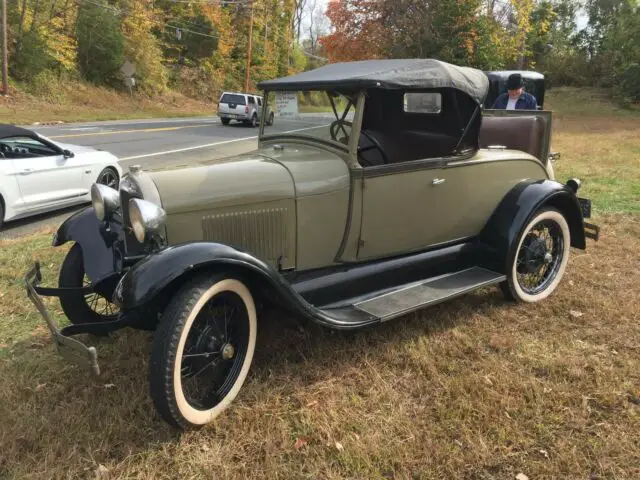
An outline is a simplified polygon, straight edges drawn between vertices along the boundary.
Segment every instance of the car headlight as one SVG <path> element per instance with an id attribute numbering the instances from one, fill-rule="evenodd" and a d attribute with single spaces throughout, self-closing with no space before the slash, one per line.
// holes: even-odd
<path id="1" fill-rule="evenodd" d="M 136 238 L 140 243 L 144 243 L 147 236 L 160 235 L 164 227 L 166 217 L 166 213 L 162 208 L 151 202 L 132 197 L 129 202 L 129 215 L 133 231 Z"/>
<path id="2" fill-rule="evenodd" d="M 120 203 L 119 192 L 116 190 L 101 184 L 94 183 L 91 188 L 91 201 L 96 214 L 99 220 L 103 221 L 108 218 L 116 211 L 120 208 Z"/>

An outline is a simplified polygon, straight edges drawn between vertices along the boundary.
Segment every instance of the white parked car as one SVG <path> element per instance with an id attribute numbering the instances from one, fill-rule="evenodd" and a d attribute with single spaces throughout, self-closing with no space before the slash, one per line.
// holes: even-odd
<path id="1" fill-rule="evenodd" d="M 96 182 L 104 184 L 117 190 L 122 173 L 117 157 L 110 153 L 89 147 L 70 145 L 55 142 L 33 131 L 11 125 L 0 124 L 0 229 L 4 222 L 88 202 L 91 200 L 90 193 L 91 185 Z"/>

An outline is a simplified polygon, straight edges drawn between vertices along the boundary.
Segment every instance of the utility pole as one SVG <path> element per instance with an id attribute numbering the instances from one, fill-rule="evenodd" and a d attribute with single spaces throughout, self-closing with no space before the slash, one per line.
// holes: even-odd
<path id="1" fill-rule="evenodd" d="M 250 16 L 249 25 L 248 45 L 247 58 L 246 71 L 245 88 L 245 92 L 248 92 L 249 87 L 250 75 L 250 70 L 252 50 L 252 39 L 253 21 L 254 5 L 254 1 L 252 1 L 251 4 Z"/>
<path id="2" fill-rule="evenodd" d="M 2 0 L 2 47 L 3 53 L 2 76 L 3 95 L 8 95 L 8 56 L 7 33 L 7 4 L 6 0 Z"/>

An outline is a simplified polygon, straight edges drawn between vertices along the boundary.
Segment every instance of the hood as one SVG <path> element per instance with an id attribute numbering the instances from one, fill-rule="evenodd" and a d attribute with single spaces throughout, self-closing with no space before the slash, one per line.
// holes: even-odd
<path id="1" fill-rule="evenodd" d="M 98 151 L 97 149 L 90 147 L 63 143 L 55 142 L 58 147 L 64 150 L 69 150 L 75 154 L 92 153 Z"/>
<path id="2" fill-rule="evenodd" d="M 248 204 L 262 203 L 295 197 L 293 180 L 287 169 L 280 163 L 256 151 L 251 153 L 200 164 L 146 171 L 156 185 L 159 193 L 163 209 L 169 214 L 203 211 Z"/>

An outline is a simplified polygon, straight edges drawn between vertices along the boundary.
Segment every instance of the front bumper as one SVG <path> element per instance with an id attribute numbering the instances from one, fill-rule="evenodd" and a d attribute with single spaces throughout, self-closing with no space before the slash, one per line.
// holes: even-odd
<path id="1" fill-rule="evenodd" d="M 77 340 L 71 337 L 74 325 L 59 329 L 47 310 L 39 294 L 48 295 L 58 295 L 64 291 L 61 289 L 46 289 L 38 286 L 42 279 L 39 262 L 26 274 L 24 279 L 28 297 L 36 307 L 45 320 L 51 332 L 53 341 L 59 354 L 69 360 L 83 365 L 90 368 L 94 375 L 100 375 L 100 370 L 97 359 L 97 352 L 94 346 L 89 347 Z M 89 290 L 85 293 L 91 293 L 91 288 L 87 286 L 84 290 Z"/>
<path id="2" fill-rule="evenodd" d="M 92 286 L 77 288 L 51 288 L 38 286 L 42 280 L 39 262 L 36 262 L 30 271 L 25 275 L 24 280 L 28 297 L 36 307 L 44 319 L 51 333 L 57 352 L 69 361 L 90 369 L 94 375 L 99 376 L 100 372 L 97 356 L 97 350 L 92 346 L 88 346 L 72 337 L 81 334 L 103 335 L 130 325 L 126 317 L 121 317 L 116 320 L 94 323 L 73 324 L 60 329 L 52 318 L 42 300 L 41 296 L 59 296 L 64 293 L 73 292 L 85 295 L 95 292 Z"/>

